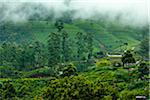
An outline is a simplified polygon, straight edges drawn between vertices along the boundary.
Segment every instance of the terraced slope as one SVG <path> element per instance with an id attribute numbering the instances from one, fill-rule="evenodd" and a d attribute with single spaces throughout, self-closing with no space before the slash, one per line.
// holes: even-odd
<path id="1" fill-rule="evenodd" d="M 128 43 L 128 48 L 130 48 L 139 44 L 139 39 L 142 33 L 141 33 L 137 30 L 135 28 L 129 27 L 124 26 L 119 23 L 113 22 L 108 22 L 106 23 L 98 21 L 83 20 L 79 19 L 80 20 L 75 20 L 71 23 L 69 24 L 65 23 L 64 26 L 64 30 L 68 32 L 70 36 L 70 37 L 74 38 L 76 33 L 79 32 L 84 32 L 82 33 L 91 32 L 94 34 L 94 42 L 95 50 L 103 49 L 111 51 L 113 50 L 116 51 L 120 49 L 122 47 L 123 49 L 124 43 Z M 46 21 L 28 21 L 30 22 L 20 23 L 8 23 L 8 22 L 3 25 L 2 31 L 5 35 L 2 34 L 2 41 L 6 40 L 9 41 L 18 42 L 40 41 L 44 43 L 46 43 L 48 38 L 48 36 L 51 32 L 55 32 L 57 31 L 53 24 L 56 22 Z"/>

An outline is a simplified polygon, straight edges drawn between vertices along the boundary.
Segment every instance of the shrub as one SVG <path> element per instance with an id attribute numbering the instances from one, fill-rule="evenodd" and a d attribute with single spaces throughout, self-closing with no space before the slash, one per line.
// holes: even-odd
<path id="1" fill-rule="evenodd" d="M 2 83 L 0 83 L 0 100 L 2 100 L 2 91 L 3 93 L 2 87 Z"/>
<path id="2" fill-rule="evenodd" d="M 127 88 L 127 83 L 125 82 L 119 82 L 121 83 L 117 83 L 117 87 L 119 92 Z"/>
<path id="3" fill-rule="evenodd" d="M 138 70 L 140 74 L 139 74 L 141 78 L 145 75 L 148 75 L 149 74 L 149 70 L 148 65 L 149 64 L 143 63 L 142 62 L 138 68 Z"/>
<path id="4" fill-rule="evenodd" d="M 20 96 L 20 98 L 27 97 L 30 93 L 29 92 L 30 88 L 29 87 L 29 83 L 24 81 L 22 83 L 21 81 L 21 86 L 19 87 L 17 93 L 19 98 Z"/>
<path id="5" fill-rule="evenodd" d="M 64 67 L 62 76 L 64 77 L 67 76 L 73 76 L 77 75 L 77 70 L 75 66 L 71 63 L 72 64 L 70 64 L 65 67 Z"/>
<path id="6" fill-rule="evenodd" d="M 111 62 L 110 61 L 106 59 L 102 59 L 102 60 L 97 61 L 96 64 L 97 67 L 110 66 L 111 64 Z"/>
<path id="7" fill-rule="evenodd" d="M 0 72 L 0 78 L 9 78 L 7 77 L 12 78 L 18 78 L 22 76 L 22 73 L 17 70 L 13 67 L 9 66 L 10 67 L 6 66 L 0 66 L 0 70 L 1 74 Z"/>
<path id="8" fill-rule="evenodd" d="M 42 99 L 58 100 L 58 99 L 65 100 L 96 100 L 103 99 L 107 100 L 109 98 L 117 99 L 117 93 L 118 95 L 116 88 L 111 86 L 107 83 L 106 82 L 104 83 L 98 82 L 95 84 L 92 82 L 88 80 L 87 80 L 81 76 L 74 76 L 72 77 L 66 77 L 62 79 L 57 79 L 50 82 L 49 86 L 44 88 L 44 90 L 40 96 L 38 96 L 44 98 Z M 106 96 L 108 97 L 105 97 Z"/>
<path id="9" fill-rule="evenodd" d="M 112 100 L 112 96 L 104 96 L 104 100 Z"/>
<path id="10" fill-rule="evenodd" d="M 125 90 L 120 93 L 120 99 L 123 100 L 135 100 L 136 98 L 136 96 L 146 96 L 148 99 L 148 91 L 142 90 L 143 89 L 139 89 L 135 90 L 131 90 L 133 91 Z"/>
<path id="11" fill-rule="evenodd" d="M 72 77 L 66 77 L 62 79 L 58 79 L 51 81 L 48 88 L 45 88 L 45 89 L 42 94 L 43 99 L 58 100 L 58 99 L 65 100 L 73 100 L 80 99 L 84 100 L 92 98 L 93 95 L 92 94 L 93 88 L 92 87 L 93 85 L 94 84 L 89 81 L 84 79 L 83 77 L 79 76 L 76 76 Z"/>
<path id="12" fill-rule="evenodd" d="M 145 86 L 149 84 L 143 81 L 138 81 L 136 82 L 133 83 L 133 82 L 128 85 L 128 89 L 131 90 L 140 88 Z"/>
<path id="13" fill-rule="evenodd" d="M 110 95 L 113 99 L 114 100 L 118 99 L 117 98 L 118 91 L 117 90 L 114 85 L 114 87 L 113 87 L 106 82 L 97 82 L 96 85 L 95 90 L 94 88 L 95 92 L 94 91 L 95 96 L 94 97 L 102 98 L 106 98 L 104 99 L 108 98 L 108 97 L 108 95 L 110 99 Z M 106 95 L 107 97 L 105 97 Z"/>
<path id="14" fill-rule="evenodd" d="M 128 72 L 122 69 L 123 70 L 120 69 L 118 70 L 116 70 L 115 77 L 117 80 L 118 81 L 129 81 L 129 79 Z"/>
<path id="15" fill-rule="evenodd" d="M 11 85 L 13 84 L 8 81 L 7 81 L 5 82 L 4 83 L 2 89 L 3 93 L 2 98 L 4 99 L 8 99 L 16 97 L 16 93 L 17 94 L 15 89 L 13 85 Z"/>

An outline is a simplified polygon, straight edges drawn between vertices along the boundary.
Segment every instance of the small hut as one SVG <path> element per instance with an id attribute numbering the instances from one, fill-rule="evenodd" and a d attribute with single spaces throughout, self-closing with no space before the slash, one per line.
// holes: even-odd
<path id="1" fill-rule="evenodd" d="M 109 59 L 113 65 L 117 67 L 122 65 L 122 64 L 121 60 L 122 56 L 121 54 L 108 54 L 107 52 L 106 56 L 108 60 Z"/>
<path id="2" fill-rule="evenodd" d="M 109 60 L 114 61 L 121 61 L 122 55 L 120 54 L 108 54 L 107 52 L 106 56 L 107 56 Z"/>

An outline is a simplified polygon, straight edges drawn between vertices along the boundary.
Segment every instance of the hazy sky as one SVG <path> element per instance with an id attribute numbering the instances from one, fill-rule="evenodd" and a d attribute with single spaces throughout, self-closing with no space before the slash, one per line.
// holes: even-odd
<path id="1" fill-rule="evenodd" d="M 44 5 L 47 9 L 49 9 L 53 8 L 58 15 L 62 13 L 61 12 L 68 10 L 76 10 L 77 12 L 74 16 L 74 18 L 91 18 L 96 15 L 99 14 L 108 14 L 110 19 L 114 19 L 119 14 L 123 15 L 121 17 L 122 22 L 127 23 L 136 24 L 134 25 L 140 24 L 142 25 L 149 22 L 148 21 L 150 18 L 150 14 L 149 16 L 150 11 L 149 10 L 150 4 L 150 0 L 0 0 L 0 5 L 5 4 L 4 6 L 8 6 L 5 8 L 7 8 L 5 12 L 2 14 L 4 14 L 3 19 L 8 19 L 15 20 L 17 19 L 26 20 L 27 14 L 28 13 L 18 13 L 15 11 L 19 10 L 22 5 L 23 4 L 27 2 L 31 2 L 33 5 L 40 4 Z M 29 9 L 28 14 L 30 13 L 30 14 L 34 11 L 31 9 Z M 44 12 L 47 13 L 49 12 Z"/>

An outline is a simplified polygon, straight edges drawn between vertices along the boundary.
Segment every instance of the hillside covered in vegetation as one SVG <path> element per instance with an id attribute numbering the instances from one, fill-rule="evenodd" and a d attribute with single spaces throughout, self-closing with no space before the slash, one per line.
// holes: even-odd
<path id="1" fill-rule="evenodd" d="M 50 9 L 39 3 L 35 4 L 31 3 L 15 3 L 17 8 L 14 8 L 5 2 L 0 5 L 0 13 L 1 11 L 0 20 L 0 100 L 76 100 L 136 100 L 137 98 L 141 98 L 145 100 L 149 100 L 149 68 L 150 64 L 149 59 L 149 28 L 148 24 L 142 25 L 143 24 L 135 25 L 131 22 L 125 23 L 121 22 L 123 14 L 119 13 L 113 18 L 113 13 L 107 14 L 101 14 L 95 15 L 89 18 L 76 17 L 76 12 L 78 16 L 79 14 L 77 10 L 67 10 L 60 12 L 61 16 L 55 16 L 57 15 L 54 9 Z M 67 8 L 72 0 L 65 0 L 64 4 Z M 10 13 L 11 12 L 12 16 L 8 18 L 7 13 Z M 9 7 L 12 8 L 9 12 Z"/>

